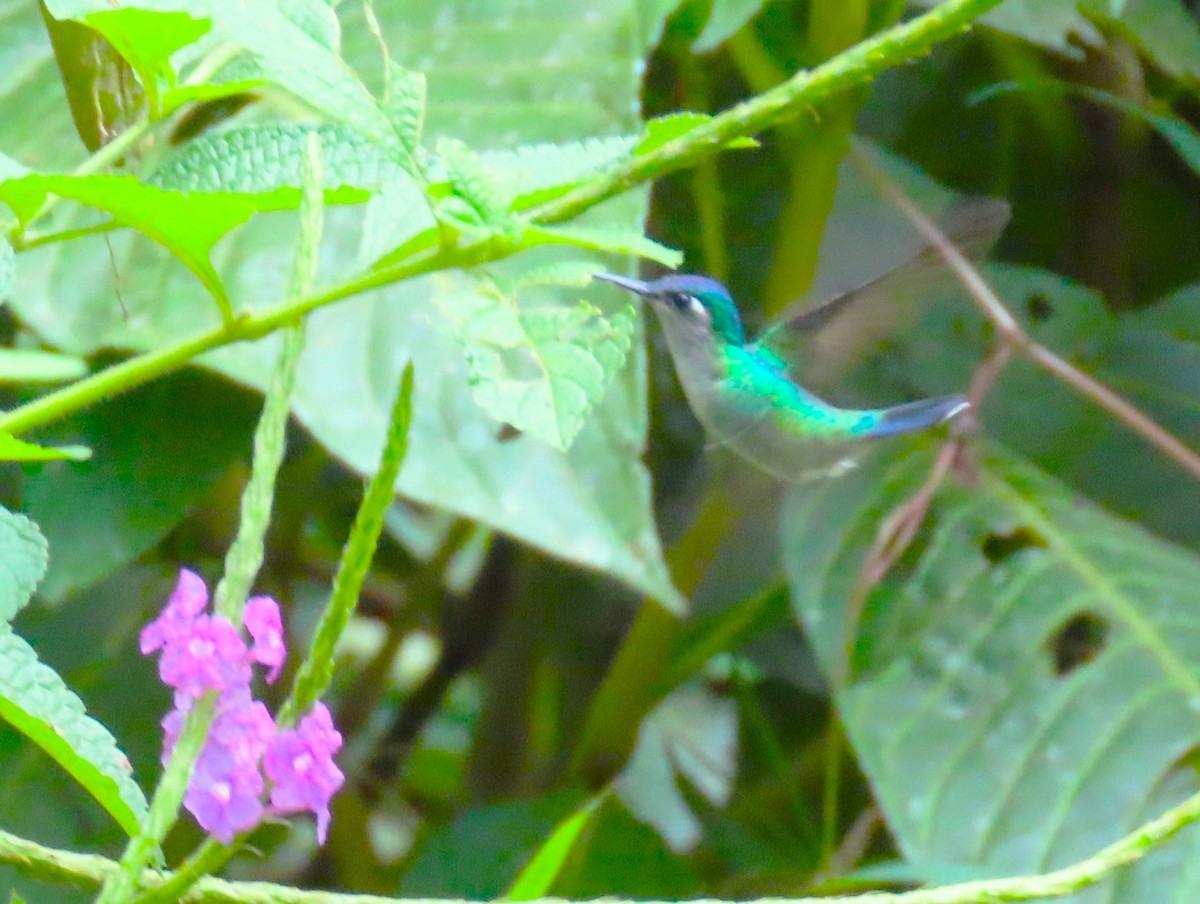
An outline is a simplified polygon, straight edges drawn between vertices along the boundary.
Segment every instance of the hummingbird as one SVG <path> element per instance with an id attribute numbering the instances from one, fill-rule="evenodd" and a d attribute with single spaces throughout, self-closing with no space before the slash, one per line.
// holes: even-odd
<path id="1" fill-rule="evenodd" d="M 880 303 L 894 302 L 897 294 L 919 295 L 921 265 L 941 264 L 935 249 L 929 246 L 908 263 L 864 285 L 792 316 L 787 312 L 753 341 L 748 341 L 737 306 L 724 284 L 702 275 L 672 273 L 649 281 L 603 272 L 595 277 L 641 296 L 652 305 L 662 325 L 678 378 L 692 410 L 716 446 L 725 446 L 777 478 L 791 482 L 841 474 L 853 466 L 856 459 L 872 442 L 944 425 L 970 410 L 970 403 L 962 393 L 928 398 L 888 407 L 861 409 L 836 407 L 800 383 L 797 353 L 821 351 L 822 337 L 869 339 L 896 319 Z M 1009 216 L 1007 204 L 993 201 L 975 201 L 956 210 L 943 230 L 969 256 L 978 256 L 997 239 Z"/>

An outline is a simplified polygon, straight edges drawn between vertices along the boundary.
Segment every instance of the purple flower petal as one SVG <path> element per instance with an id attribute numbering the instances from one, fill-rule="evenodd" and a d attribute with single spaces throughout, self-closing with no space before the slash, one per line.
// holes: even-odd
<path id="1" fill-rule="evenodd" d="M 276 726 L 274 720 L 264 704 L 251 698 L 248 687 L 221 697 L 218 714 L 210 730 L 209 742 L 222 746 L 233 758 L 239 766 L 252 770 L 257 773 L 259 762 L 276 735 Z"/>
<path id="2" fill-rule="evenodd" d="M 158 649 L 189 632 L 195 618 L 203 612 L 208 604 L 208 594 L 203 579 L 190 570 L 182 569 L 176 587 L 160 615 L 144 627 L 139 638 L 140 651 L 145 655 Z"/>
<path id="3" fill-rule="evenodd" d="M 272 683 L 278 678 L 286 657 L 286 648 L 284 644 L 282 620 L 278 604 L 271 597 L 260 596 L 250 598 L 246 605 L 243 622 L 254 641 L 250 651 L 251 659 L 268 667 L 267 682 Z"/>
<path id="4" fill-rule="evenodd" d="M 309 810 L 316 815 L 318 842 L 324 844 L 330 819 L 329 802 L 343 783 L 344 777 L 333 761 L 333 756 L 341 747 L 342 737 L 333 724 L 331 715 L 323 703 L 317 703 L 310 714 L 300 721 L 296 728 L 280 730 L 264 756 L 263 768 L 271 784 L 271 810 L 280 814 Z"/>
<path id="5" fill-rule="evenodd" d="M 238 632 L 228 620 L 221 616 L 201 615 L 193 620 L 189 633 L 170 639 L 163 649 L 159 665 L 159 673 L 162 681 L 177 691 L 177 706 L 182 699 L 197 699 L 209 690 L 223 691 L 248 685 L 251 677 L 246 646 Z"/>
<path id="6" fill-rule="evenodd" d="M 223 843 L 230 843 L 236 834 L 253 828 L 260 822 L 264 809 L 262 802 L 263 780 L 257 768 L 240 763 L 234 753 L 210 738 L 198 759 L 185 794 L 184 804 L 204 830 L 213 835 Z"/>

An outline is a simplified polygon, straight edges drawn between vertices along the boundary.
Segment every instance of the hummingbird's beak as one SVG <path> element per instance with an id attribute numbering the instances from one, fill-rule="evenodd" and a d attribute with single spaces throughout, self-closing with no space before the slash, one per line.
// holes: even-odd
<path id="1" fill-rule="evenodd" d="M 637 279 L 620 275 L 607 273 L 599 273 L 594 275 L 595 279 L 611 283 L 641 296 L 648 296 L 652 293 L 648 284 L 644 281 Z"/>

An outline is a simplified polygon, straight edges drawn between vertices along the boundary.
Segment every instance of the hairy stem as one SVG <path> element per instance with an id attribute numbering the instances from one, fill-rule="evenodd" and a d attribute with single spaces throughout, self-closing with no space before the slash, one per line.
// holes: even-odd
<path id="1" fill-rule="evenodd" d="M 1000 904 L 1070 896 L 1111 876 L 1116 870 L 1142 859 L 1200 817 L 1200 794 L 1191 797 L 1085 860 L 1044 874 L 981 880 L 907 892 L 874 892 L 853 896 L 790 898 L 763 898 L 745 904 Z M 178 900 L 187 904 L 469 904 L 464 900 L 447 899 L 391 898 L 372 895 L 309 891 L 263 882 L 230 882 L 206 876 Z M 116 862 L 103 857 L 55 849 L 0 831 L 0 863 L 11 864 L 25 873 L 50 882 L 94 890 L 120 867 Z M 148 888 L 170 880 L 171 875 L 145 872 L 141 883 Z M 529 904 L 574 904 L 563 899 L 542 898 Z M 719 899 L 699 899 L 689 904 L 727 904 Z M 635 904 L 627 900 L 611 898 L 608 904 Z M 636 904 L 666 904 L 646 900 Z"/>

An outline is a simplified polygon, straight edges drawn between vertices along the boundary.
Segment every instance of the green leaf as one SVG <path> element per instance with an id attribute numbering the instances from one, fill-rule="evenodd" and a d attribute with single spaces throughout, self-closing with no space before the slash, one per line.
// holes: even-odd
<path id="1" fill-rule="evenodd" d="M 216 2 L 202 4 L 203 13 L 210 18 L 214 36 L 246 50 L 261 69 L 275 84 L 338 121 L 344 122 L 374 141 L 386 142 L 390 130 L 386 119 L 354 71 L 337 53 L 338 26 L 334 10 L 318 0 L 296 0 L 288 3 L 238 3 Z M 60 13 L 81 20 L 109 9 L 108 0 L 55 0 Z M 161 12 L 162 0 L 129 0 L 122 6 L 135 10 Z M 181 3 L 185 11 L 191 11 L 189 5 Z"/>
<path id="2" fill-rule="evenodd" d="M 183 194 L 143 183 L 131 176 L 115 175 L 76 176 L 30 174 L 0 182 L 0 198 L 10 205 L 22 223 L 27 223 L 43 205 L 47 192 L 75 200 L 110 213 L 116 221 L 133 228 L 167 248 L 196 275 L 212 295 L 225 318 L 232 319 L 233 315 L 230 299 L 208 256 L 214 244 L 235 227 L 245 222 L 254 211 L 254 207 L 241 198 L 226 194 Z"/>
<path id="3" fill-rule="evenodd" d="M 0 622 L 7 624 L 26 604 L 45 573 L 48 561 L 47 544 L 36 524 L 24 516 L 0 507 L 0 556 L 5 564 L 0 573 Z"/>
<path id="4" fill-rule="evenodd" d="M 0 432 L 0 461 L 31 462 L 60 460 L 85 461 L 91 457 L 91 450 L 83 446 L 68 446 L 53 448 L 47 448 L 20 440 L 7 433 Z"/>
<path id="5" fill-rule="evenodd" d="M 55 19 L 45 3 L 39 3 L 69 104 L 71 115 L 80 138 L 89 151 L 95 151 L 131 124 L 146 104 L 144 93 L 130 65 L 106 39 L 92 27 L 65 19 Z"/>
<path id="6" fill-rule="evenodd" d="M 1180 480 L 1179 467 L 1146 442 L 1114 424 L 1110 414 L 1030 362 L 1018 358 L 1009 365 L 981 412 L 984 430 L 1097 501 L 1172 538 L 1191 544 L 1200 542 L 1200 487 Z M 1097 294 L 1048 272 L 1011 266 L 989 265 L 982 273 L 1033 337 L 1131 401 L 1193 448 L 1200 446 L 1200 370 L 1194 364 L 1200 345 L 1183 333 L 1174 336 L 1152 307 L 1115 316 Z M 991 342 L 991 330 L 966 303 L 943 303 L 932 297 L 926 317 L 894 346 L 896 356 L 912 363 L 907 372 L 918 393 L 944 392 L 949 386 L 964 386 Z M 1163 506 L 1162 498 L 1178 498 L 1182 504 Z"/>
<path id="7" fill-rule="evenodd" d="M 692 112 L 681 112 L 658 117 L 647 122 L 644 135 L 633 149 L 633 155 L 638 156 L 647 154 L 678 138 L 682 137 L 697 127 L 710 121 L 712 117 L 707 114 Z M 737 138 L 723 145 L 728 148 L 741 149 L 758 147 L 759 143 L 754 138 Z"/>
<path id="8" fill-rule="evenodd" d="M 1191 640 L 1196 629 L 1195 588 L 1200 582 L 1200 559 L 1084 502 L 1046 474 L 997 448 L 980 450 L 971 484 L 943 488 L 930 512 L 926 530 L 904 561 L 866 600 L 855 636 L 852 679 L 836 696 L 841 720 L 907 861 L 986 868 L 993 876 L 1041 872 L 1080 860 L 1200 787 L 1193 768 L 1182 760 L 1200 741 L 1195 714 L 1200 707 L 1200 656 Z M 844 648 L 845 608 L 881 519 L 914 491 L 929 470 L 929 454 L 878 462 L 876 467 L 790 494 L 781 522 L 793 601 L 826 672 L 836 671 Z M 1196 896 L 1196 880 L 1186 865 L 1198 831 L 1189 827 L 1178 841 L 1119 876 L 1119 900 L 1150 900 L 1167 891 L 1183 900 Z"/>
<path id="9" fill-rule="evenodd" d="M 590 250 L 638 257 L 654 261 L 672 269 L 679 267 L 684 259 L 682 253 L 644 236 L 641 232 L 619 227 L 606 229 L 602 228 L 570 226 L 527 226 L 523 239 L 528 244 L 562 244 Z"/>
<path id="10" fill-rule="evenodd" d="M 586 801 L 574 812 L 562 820 L 518 875 L 503 897 L 507 901 L 526 901 L 548 896 L 561 872 L 567 859 L 575 848 L 600 807 L 608 798 L 610 792 L 604 791 Z"/>
<path id="11" fill-rule="evenodd" d="M 88 374 L 87 362 L 81 357 L 36 349 L 6 348 L 0 350 L 0 383 L 20 384 L 37 383 L 59 383 L 76 379 Z"/>
<path id="12" fill-rule="evenodd" d="M 462 897 L 481 900 L 497 899 L 511 883 L 514 877 L 561 821 L 568 818 L 586 798 L 578 791 L 566 790 L 530 800 L 504 802 L 476 807 L 463 812 L 450 827 L 434 832 L 400 885 L 404 897 Z"/>
<path id="13" fill-rule="evenodd" d="M 232 128 L 202 135 L 166 158 L 151 177 L 152 184 L 180 192 L 231 193 L 243 196 L 259 210 L 291 209 L 299 205 L 301 159 L 307 136 L 315 132 L 320 139 L 326 202 L 343 204 L 364 202 L 370 194 L 388 181 L 402 177 L 404 173 L 379 147 L 360 134 L 342 125 L 312 125 L 282 122 Z"/>
<path id="14" fill-rule="evenodd" d="M 227 80 L 171 87 L 162 94 L 161 105 L 164 115 L 172 113 L 189 103 L 201 104 L 205 102 L 218 100 L 252 92 L 270 84 L 268 78 L 252 75 Z"/>
<path id="15" fill-rule="evenodd" d="M 6 624 L 0 627 L 0 716 L 45 751 L 107 810 L 127 834 L 135 836 L 148 808 L 144 796 L 132 778 L 129 763 L 112 736 L 100 723 L 88 717 L 81 701 L 65 684 L 57 673 L 39 661 L 33 649 Z"/>
<path id="16" fill-rule="evenodd" d="M 1200 79 L 1200 33 L 1184 4 L 1170 0 L 1007 0 L 979 18 L 979 22 L 1075 59 L 1083 60 L 1087 49 L 1099 49 L 1105 46 L 1104 31 L 1113 31 L 1142 51 L 1150 61 L 1176 78 Z M 919 0 L 919 5 L 934 6 L 934 0 Z"/>
<path id="17" fill-rule="evenodd" d="M 26 642 L 13 633 L 8 621 L 26 604 L 47 568 L 47 545 L 36 525 L 25 517 L 0 508 L 0 552 L 4 565 L 0 572 L 0 636 L 0 716 L 40 746 L 101 803 L 128 834 L 134 834 L 147 809 L 144 797 L 132 779 L 128 762 L 105 727 L 87 716 L 82 703 L 53 670 L 42 664 Z"/>
<path id="18" fill-rule="evenodd" d="M 0 179 L 16 175 L 16 160 L 36 161 L 39 167 L 47 169 L 68 169 L 77 165 L 84 150 L 72 116 L 76 101 L 87 107 L 93 121 L 92 134 L 99 147 L 99 131 L 95 126 L 95 100 L 86 90 L 68 100 L 64 80 L 70 77 L 58 71 L 52 44 L 46 40 L 47 26 L 38 3 L 18 3 L 0 7 L 0 57 L 5 75 L 0 81 L 0 102 L 5 112 L 4 138 L 0 158 Z M 67 59 L 77 60 L 81 51 L 86 55 L 86 48 L 72 46 L 64 52 Z M 85 26 L 76 26 L 90 40 L 102 40 Z M 109 47 L 111 59 L 119 62 L 119 56 Z M 136 86 L 136 80 L 129 78 L 128 83 Z"/>
<path id="19" fill-rule="evenodd" d="M 401 159 L 406 161 L 410 171 L 415 173 L 424 123 L 426 100 L 426 81 L 423 74 L 410 71 L 393 63 L 389 63 L 386 101 L 383 109 L 399 142 L 404 155 Z"/>
<path id="20" fill-rule="evenodd" d="M 171 55 L 210 31 L 211 23 L 207 18 L 195 18 L 187 12 L 162 12 L 125 8 L 104 10 L 88 14 L 84 19 L 85 23 L 102 34 L 138 74 L 153 110 L 159 112 L 159 79 L 173 87 L 177 76 L 170 65 Z M 48 5 L 53 12 L 56 0 L 47 0 Z"/>
<path id="21" fill-rule="evenodd" d="M 456 139 L 444 138 L 438 141 L 437 152 L 454 195 L 468 204 L 484 227 L 506 232 L 514 229 L 515 221 L 512 213 L 513 199 L 498 179 L 489 172 L 481 157 L 463 142 Z"/>
<path id="22" fill-rule="evenodd" d="M 510 150 L 483 151 L 480 155 L 489 172 L 508 186 L 518 208 L 525 209 L 562 194 L 611 165 L 627 158 L 637 140 L 626 137 L 607 137 L 551 143 L 524 144 Z"/>
<path id="23" fill-rule="evenodd" d="M 333 9 L 318 0 L 292 3 L 219 3 L 212 8 L 215 29 L 251 52 L 274 82 L 338 121 L 345 123 L 374 141 L 386 144 L 391 129 L 388 121 L 353 69 L 336 51 L 337 21 Z"/>
<path id="24" fill-rule="evenodd" d="M 764 0 L 714 0 L 708 20 L 703 30 L 692 46 L 693 52 L 702 54 L 711 52 L 755 17 L 764 4 Z"/>
<path id="25" fill-rule="evenodd" d="M 632 306 L 607 317 L 597 308 L 584 302 L 570 307 L 552 304 L 524 305 L 497 289 L 467 294 L 460 291 L 433 299 L 453 336 L 464 350 L 476 400 L 497 420 L 539 437 L 558 449 L 567 450 L 617 372 L 624 367 L 637 321 Z"/>

